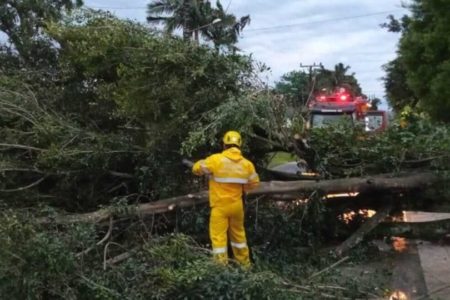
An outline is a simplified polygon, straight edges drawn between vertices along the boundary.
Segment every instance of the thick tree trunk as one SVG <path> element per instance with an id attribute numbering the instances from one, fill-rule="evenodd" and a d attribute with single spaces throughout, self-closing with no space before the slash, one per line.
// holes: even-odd
<path id="1" fill-rule="evenodd" d="M 387 221 L 380 224 L 370 233 L 370 237 L 394 236 L 415 239 L 419 239 L 437 241 L 441 241 L 446 243 L 450 243 L 450 213 L 434 212 L 406 212 L 402 219 L 391 221 Z"/>
<path id="2" fill-rule="evenodd" d="M 388 203 L 377 210 L 376 214 L 369 219 L 354 233 L 335 249 L 335 254 L 339 257 L 368 237 L 372 238 L 377 237 L 393 236 L 397 237 L 417 239 L 439 241 L 447 243 L 450 242 L 450 213 L 419 212 L 409 211 L 403 212 L 402 217 L 398 217 L 393 220 L 388 220 L 389 213 L 392 209 L 392 203 Z"/>
<path id="3" fill-rule="evenodd" d="M 192 31 L 190 29 L 184 28 L 183 29 L 183 40 L 186 41 L 190 41 L 192 38 Z"/>
<path id="4" fill-rule="evenodd" d="M 199 45 L 199 30 L 195 30 L 194 33 L 194 37 L 196 45 Z"/>
<path id="5" fill-rule="evenodd" d="M 388 204 L 384 206 L 380 209 L 369 219 L 355 232 L 347 239 L 335 249 L 335 255 L 340 256 L 358 244 L 364 239 L 367 234 L 377 227 L 377 225 L 384 221 L 391 211 L 392 209 L 392 203 L 388 203 Z"/>
<path id="6" fill-rule="evenodd" d="M 435 183 L 439 179 L 434 173 L 417 173 L 415 174 L 406 174 L 396 177 L 389 175 L 381 175 L 370 177 L 363 177 L 314 181 L 286 181 L 282 182 L 278 181 L 266 182 L 262 182 L 260 186 L 249 194 L 254 195 L 260 195 L 289 194 L 306 195 L 314 191 L 322 192 L 322 194 L 337 193 L 368 193 L 376 191 L 384 191 L 388 190 L 392 192 L 398 192 L 418 188 L 425 188 Z"/>
<path id="7" fill-rule="evenodd" d="M 191 39 L 192 35 L 192 33 L 191 26 L 189 26 L 190 10 L 191 9 L 189 1 L 183 1 L 182 7 L 183 27 L 183 39 L 184 41 L 188 41 Z"/>
<path id="8" fill-rule="evenodd" d="M 260 186 L 247 194 L 250 196 L 267 195 L 274 200 L 292 200 L 316 192 L 323 196 L 334 193 L 356 193 L 356 192 L 368 194 L 372 192 L 381 192 L 398 193 L 410 190 L 425 188 L 437 182 L 440 179 L 432 173 L 420 173 L 416 174 L 406 174 L 402 176 L 394 177 L 390 175 L 382 175 L 374 177 L 356 178 L 314 181 L 298 181 L 282 182 L 278 181 L 266 182 L 261 182 Z M 140 216 L 159 214 L 172 211 L 176 208 L 189 207 L 204 204 L 208 202 L 208 191 L 202 191 L 202 192 L 180 196 L 148 203 L 127 206 L 120 209 L 105 208 L 90 213 L 61 216 L 54 218 L 42 218 L 37 221 L 40 223 L 70 223 L 79 222 L 98 223 L 106 220 L 111 216 L 121 217 Z M 338 201 L 339 198 L 329 198 L 324 197 L 324 199 L 331 202 Z"/>

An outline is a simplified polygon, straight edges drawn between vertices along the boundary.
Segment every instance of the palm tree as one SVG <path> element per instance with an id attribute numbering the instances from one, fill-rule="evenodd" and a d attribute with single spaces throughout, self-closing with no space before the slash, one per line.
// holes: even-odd
<path id="1" fill-rule="evenodd" d="M 157 0 L 148 4 L 147 9 L 147 20 L 149 23 L 164 24 L 165 32 L 170 34 L 177 29 L 183 29 L 183 36 L 184 40 L 188 40 L 192 38 L 193 29 L 202 25 L 198 23 L 198 16 L 196 16 L 200 9 L 199 7 L 205 2 L 202 0 Z"/>
<path id="2" fill-rule="evenodd" d="M 219 0 L 218 0 L 216 4 L 217 8 L 212 10 L 207 14 L 202 14 L 206 17 L 211 21 L 215 19 L 219 19 L 222 21 L 215 26 L 210 26 L 206 27 L 202 30 L 202 34 L 205 38 L 205 39 L 213 42 L 216 49 L 218 50 L 221 46 L 225 46 L 234 51 L 238 48 L 234 46 L 238 41 L 239 36 L 242 31 L 250 22 L 250 16 L 248 15 L 242 17 L 238 20 L 233 14 L 228 14 L 223 8 Z"/>
<path id="3" fill-rule="evenodd" d="M 361 94 L 361 88 L 358 83 L 354 73 L 348 74 L 346 73 L 350 70 L 350 66 L 346 66 L 342 63 L 335 64 L 334 70 L 330 70 L 326 69 L 322 66 L 317 72 L 316 77 L 316 90 L 326 89 L 329 90 L 333 90 L 337 87 L 345 87 L 349 91 L 354 94 Z"/>
<path id="4" fill-rule="evenodd" d="M 334 89 L 335 87 L 335 83 L 333 73 L 333 71 L 327 69 L 323 66 L 321 64 L 320 69 L 314 72 L 315 84 L 315 90 L 320 90 L 325 89 L 330 91 Z"/>
<path id="5" fill-rule="evenodd" d="M 339 63 L 335 65 L 334 70 L 334 77 L 335 85 L 337 86 L 341 85 L 346 82 L 346 81 L 349 76 L 349 75 L 346 74 L 349 69 L 350 69 L 350 66 L 344 66 L 344 64 L 343 63 Z M 350 75 L 351 76 L 355 75 L 354 74 Z"/>
<path id="6" fill-rule="evenodd" d="M 355 94 L 361 94 L 362 91 L 360 86 L 355 76 L 355 74 L 353 71 L 350 75 L 346 73 L 350 70 L 350 66 L 343 66 L 345 65 L 341 63 L 337 63 L 339 64 L 335 65 L 334 76 L 336 86 L 345 86 Z"/>
<path id="7" fill-rule="evenodd" d="M 209 0 L 157 0 L 148 4 L 147 15 L 147 21 L 151 23 L 164 24 L 166 33 L 171 33 L 177 29 L 183 29 L 183 40 L 189 40 L 193 38 L 199 44 L 200 35 L 208 41 L 212 41 L 217 50 L 222 46 L 226 46 L 230 49 L 236 50 L 235 44 L 237 43 L 239 35 L 245 27 L 251 21 L 248 15 L 240 18 L 239 20 L 233 15 L 226 12 L 219 1 L 216 2 L 217 9 L 212 6 Z"/>

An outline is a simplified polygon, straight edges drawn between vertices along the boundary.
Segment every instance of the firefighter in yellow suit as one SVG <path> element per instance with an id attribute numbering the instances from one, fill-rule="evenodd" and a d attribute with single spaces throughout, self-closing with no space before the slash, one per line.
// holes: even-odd
<path id="1" fill-rule="evenodd" d="M 250 266 L 249 252 L 244 227 L 244 220 L 243 193 L 257 186 L 259 182 L 259 178 L 255 170 L 253 163 L 243 157 L 240 150 L 242 143 L 241 135 L 235 131 L 230 131 L 225 134 L 223 139 L 224 151 L 210 156 L 203 160 L 196 162 L 193 166 L 192 170 L 195 175 L 209 175 L 209 201 L 211 209 L 209 228 L 210 237 L 212 245 L 212 251 L 215 259 L 222 263 L 226 264 L 228 260 L 227 249 L 228 236 L 229 237 L 235 259 L 244 266 Z"/>

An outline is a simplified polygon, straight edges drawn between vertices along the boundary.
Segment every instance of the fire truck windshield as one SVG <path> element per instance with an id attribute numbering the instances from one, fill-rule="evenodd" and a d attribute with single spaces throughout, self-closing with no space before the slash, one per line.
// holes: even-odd
<path id="1" fill-rule="evenodd" d="M 352 118 L 351 114 L 343 113 L 313 113 L 311 116 L 311 127 L 314 128 L 319 128 L 324 127 L 342 122 L 345 120 L 352 122 Z"/>

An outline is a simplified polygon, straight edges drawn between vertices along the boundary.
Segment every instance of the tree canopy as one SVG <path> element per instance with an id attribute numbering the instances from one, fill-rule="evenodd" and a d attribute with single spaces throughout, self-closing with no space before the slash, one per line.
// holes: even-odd
<path id="1" fill-rule="evenodd" d="M 300 102 L 305 103 L 308 97 L 309 91 L 308 92 L 309 82 L 309 78 L 307 72 L 294 70 L 282 75 L 280 81 L 275 83 L 275 91 L 282 94 L 290 97 Z"/>
<path id="2" fill-rule="evenodd" d="M 147 21 L 151 23 L 162 24 L 166 33 L 171 34 L 177 29 L 181 29 L 183 33 L 183 37 L 186 41 L 192 39 L 199 43 L 201 36 L 206 41 L 211 41 L 217 50 L 223 47 L 232 50 L 236 50 L 235 44 L 238 42 L 239 33 L 250 23 L 250 15 L 244 16 L 239 19 L 225 10 L 219 0 L 216 3 L 214 8 L 210 1 L 184 0 L 164 0 L 162 1 L 154 1 L 148 4 L 147 17 Z"/>
<path id="3" fill-rule="evenodd" d="M 175 192 L 171 187 L 182 186 L 177 180 L 166 177 L 171 168 L 180 169 L 180 149 L 189 132 L 201 122 L 203 114 L 222 103 L 232 101 L 252 79 L 253 66 L 250 58 L 234 54 L 223 55 L 207 47 L 193 45 L 176 38 L 161 38 L 142 26 L 129 21 L 120 20 L 106 13 L 96 13 L 85 11 L 69 17 L 63 22 L 48 23 L 45 34 L 59 44 L 58 62 L 49 74 L 46 70 L 24 71 L 19 68 L 0 76 L 2 88 L 2 133 L 6 144 L 28 144 L 29 149 L 43 149 L 23 158 L 19 152 L 1 152 L 2 161 L 11 168 L 18 169 L 25 164 L 34 166 L 38 172 L 30 171 L 29 177 L 17 172 L 1 183 L 5 190 L 19 184 L 42 179 L 41 172 L 52 173 L 50 181 L 51 190 L 61 202 L 73 209 L 74 197 L 82 197 L 88 206 L 111 200 L 121 189 L 115 189 L 110 195 L 104 194 L 105 188 L 117 179 L 118 183 L 123 179 L 120 175 L 111 181 L 111 172 L 136 174 L 136 178 L 124 185 L 141 185 L 142 190 L 155 190 Z M 72 187 L 66 185 L 67 181 L 77 182 L 81 190 L 90 191 L 90 195 L 71 192 Z M 150 174 L 160 179 L 149 182 L 144 179 Z M 50 159 L 55 151 L 59 153 L 58 159 Z M 97 180 L 84 180 L 93 175 Z M 139 177 L 145 182 L 133 181 Z M 45 193 L 51 192 L 45 188 L 41 191 Z M 148 165 L 144 170 L 139 165 Z M 10 196 L 8 202 L 15 201 Z M 32 129 L 33 135 L 27 134 Z M 160 197 L 158 192 L 153 197 Z M 19 127 L 23 130 L 15 131 Z"/>
<path id="4" fill-rule="evenodd" d="M 13 53 L 17 53 L 20 62 L 35 65 L 44 65 L 48 62 L 48 58 L 55 54 L 51 46 L 51 42 L 46 35 L 44 30 L 48 22 L 59 20 L 65 12 L 81 6 L 84 2 L 81 0 L 44 0 L 40 1 L 26 0 L 5 0 L 0 5 L 0 31 L 6 34 L 8 38 L 9 44 L 3 43 L 0 48 L 1 52 Z"/>
<path id="5" fill-rule="evenodd" d="M 450 73 L 450 41 L 445 37 L 450 35 L 450 25 L 448 21 L 450 17 L 450 2 L 442 0 L 431 1 L 415 0 L 406 6 L 411 11 L 410 15 L 403 17 L 400 21 L 390 17 L 391 22 L 385 25 L 391 31 L 401 33 L 397 58 L 385 66 L 387 74 L 384 80 L 387 93 L 391 104 L 397 111 L 406 105 L 415 107 L 430 114 L 435 119 L 450 122 L 448 112 L 450 108 L 450 87 L 448 80 Z"/>
<path id="6" fill-rule="evenodd" d="M 305 103 L 310 93 L 326 89 L 332 90 L 338 86 L 347 85 L 356 94 L 361 94 L 361 89 L 354 73 L 347 74 L 351 67 L 349 66 L 345 66 L 342 62 L 335 65 L 333 70 L 326 69 L 322 65 L 320 68 L 312 70 L 311 75 L 304 71 L 299 71 L 295 70 L 282 75 L 281 80 L 275 83 L 275 91 L 301 102 Z"/>
<path id="7" fill-rule="evenodd" d="M 83 9 L 66 12 L 74 1 L 6 1 L 11 20 L 21 20 L 17 10 L 9 10 L 10 4 L 53 5 L 57 8 L 55 15 L 42 14 L 34 33 L 18 31 L 18 41 L 44 40 L 33 57 L 26 57 L 14 45 L 4 44 L 0 68 L 0 295 L 6 299 L 279 299 L 363 298 L 384 296 L 384 285 L 352 278 L 344 278 L 335 267 L 344 261 L 318 252 L 323 241 L 345 237 L 352 227 L 339 218 L 349 207 L 340 207 L 333 211 L 324 206 L 324 190 L 315 190 L 301 199 L 297 193 L 291 195 L 296 201 L 272 201 L 259 197 L 246 200 L 246 223 L 255 266 L 247 272 L 235 267 L 232 261 L 228 267 L 211 262 L 207 236 L 209 208 L 202 206 L 187 207 L 171 205 L 142 214 L 135 208 L 145 204 L 158 209 L 158 200 L 188 194 L 184 198 L 191 199 L 207 186 L 207 178 L 194 178 L 181 163 L 182 158 L 198 159 L 220 150 L 221 135 L 229 129 L 242 132 L 244 143 L 242 150 L 255 164 L 262 179 L 271 179 L 265 168 L 268 154 L 279 150 L 290 152 L 294 158 L 302 159 L 299 137 L 307 136 L 310 152 L 323 177 L 328 179 L 377 174 L 381 172 L 400 173 L 414 166 L 446 174 L 449 169 L 450 134 L 448 126 L 437 125 L 418 117 L 405 126 L 395 123 L 383 134 L 367 135 L 358 127 L 348 128 L 345 124 L 306 132 L 302 112 L 293 115 L 283 93 L 295 96 L 310 75 L 297 71 L 286 74 L 276 93 L 257 77 L 266 68 L 246 55 L 233 51 L 219 51 L 208 43 L 198 45 L 174 35 L 163 35 L 133 21 L 120 19 L 106 12 Z M 350 82 L 356 90 L 359 85 L 347 66 L 339 63 L 334 70 L 316 70 L 316 88 Z M 104 218 L 67 223 L 70 216 L 98 214 Z M 369 247 L 357 248 L 357 257 L 365 256 Z M 34 17 L 39 15 L 36 7 L 29 13 Z"/>

